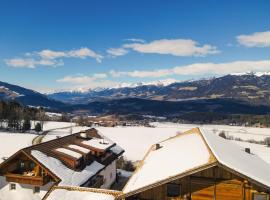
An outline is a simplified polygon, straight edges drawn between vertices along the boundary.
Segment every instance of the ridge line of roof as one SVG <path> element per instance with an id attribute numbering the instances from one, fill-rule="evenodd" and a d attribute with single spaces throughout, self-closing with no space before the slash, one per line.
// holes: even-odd
<path id="1" fill-rule="evenodd" d="M 53 140 L 48 140 L 48 141 L 33 145 L 20 149 L 22 150 L 27 149 L 25 150 L 30 149 L 32 148 L 30 147 L 34 147 L 43 145 L 51 142 L 56 140 L 68 137 L 73 136 L 77 134 L 82 132 L 83 131 L 78 131 L 78 132 L 70 134 L 67 135 L 59 138 L 51 139 Z M 93 129 L 97 130 L 94 128 L 88 128 L 90 129 L 86 129 L 89 130 Z"/>
<path id="2" fill-rule="evenodd" d="M 201 137 L 208 150 L 210 154 L 210 156 L 209 161 L 214 160 L 217 162 L 219 162 L 217 157 L 213 151 L 211 147 L 208 143 L 208 142 L 205 138 L 199 127 L 198 127 L 191 129 L 191 130 L 195 129 L 193 130 L 196 131 Z"/>

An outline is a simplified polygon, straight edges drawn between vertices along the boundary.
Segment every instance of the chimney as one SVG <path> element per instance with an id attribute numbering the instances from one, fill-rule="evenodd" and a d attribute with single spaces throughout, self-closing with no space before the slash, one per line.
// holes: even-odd
<path id="1" fill-rule="evenodd" d="M 155 145 L 155 150 L 157 150 L 163 147 L 158 143 L 156 144 Z"/>
<path id="2" fill-rule="evenodd" d="M 245 148 L 245 152 L 249 154 L 251 153 L 251 152 L 250 148 Z"/>

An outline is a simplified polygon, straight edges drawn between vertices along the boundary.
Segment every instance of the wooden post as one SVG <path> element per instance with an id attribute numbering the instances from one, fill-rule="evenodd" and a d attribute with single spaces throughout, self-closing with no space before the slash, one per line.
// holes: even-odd
<path id="1" fill-rule="evenodd" d="M 215 167 L 213 170 L 214 175 L 213 173 L 214 177 L 214 200 L 216 200 L 216 182 L 217 184 L 216 179 L 216 172 L 217 168 Z"/>
<path id="2" fill-rule="evenodd" d="M 189 183 L 189 199 L 191 200 L 192 195 L 191 192 L 191 179 L 190 175 L 188 179 Z"/>

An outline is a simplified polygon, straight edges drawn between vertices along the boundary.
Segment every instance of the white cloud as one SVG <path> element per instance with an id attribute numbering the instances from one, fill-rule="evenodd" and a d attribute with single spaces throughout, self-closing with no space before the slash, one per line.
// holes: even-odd
<path id="1" fill-rule="evenodd" d="M 256 32 L 252 34 L 248 35 L 241 35 L 237 36 L 237 39 L 238 43 L 247 47 L 270 47 L 270 31 L 266 31 L 268 32 Z"/>
<path id="2" fill-rule="evenodd" d="M 115 57 L 126 55 L 128 52 L 129 51 L 123 48 L 111 48 L 107 50 L 107 52 L 110 56 Z"/>
<path id="3" fill-rule="evenodd" d="M 116 82 L 106 79 L 108 75 L 104 74 L 95 74 L 88 76 L 84 75 L 66 76 L 62 78 L 57 80 L 57 82 L 61 83 L 70 84 L 72 89 L 83 91 L 85 91 L 89 89 L 98 88 L 103 87 L 101 88 L 113 87 L 119 84 L 120 83 Z"/>
<path id="4" fill-rule="evenodd" d="M 8 66 L 14 67 L 29 68 L 34 68 L 39 65 L 48 66 L 57 66 L 62 65 L 64 64 L 61 58 L 70 58 L 70 57 L 83 59 L 89 57 L 96 59 L 96 61 L 100 63 L 102 61 L 103 57 L 103 56 L 96 53 L 90 49 L 86 48 L 79 48 L 81 49 L 77 49 L 68 51 L 53 51 L 48 49 L 40 51 L 41 52 L 32 52 L 24 53 L 25 57 L 21 58 L 6 59 L 5 62 Z"/>
<path id="5" fill-rule="evenodd" d="M 45 59 L 54 59 L 62 57 L 66 57 L 66 53 L 64 52 L 58 51 L 54 51 L 46 49 L 47 50 L 43 50 L 37 53 L 39 56 Z"/>
<path id="6" fill-rule="evenodd" d="M 93 77 L 87 76 L 83 76 L 79 75 L 81 76 L 66 76 L 63 78 L 56 81 L 62 83 L 78 84 L 86 84 L 86 83 L 94 81 L 96 79 Z"/>
<path id="7" fill-rule="evenodd" d="M 84 48 L 77 49 L 68 51 L 56 51 L 48 50 L 43 50 L 37 53 L 40 56 L 45 59 L 54 59 L 64 57 L 69 57 L 80 58 L 85 59 L 83 58 L 91 57 L 97 60 L 97 62 L 101 62 L 103 58 L 103 56 L 96 53 L 92 50 L 84 47 Z"/>
<path id="8" fill-rule="evenodd" d="M 67 76 L 65 76 L 65 77 L 58 80 L 56 81 L 62 83 L 79 84 L 87 84 L 99 79 L 103 79 L 107 77 L 107 75 L 105 74 L 96 74 L 89 76 L 83 75 Z"/>
<path id="9" fill-rule="evenodd" d="M 235 73 L 252 72 L 250 71 L 257 72 L 265 72 L 270 71 L 270 60 L 261 60 L 257 61 L 239 61 L 224 63 L 195 63 L 190 65 L 178 66 L 172 68 L 155 70 L 147 71 L 138 71 L 140 70 L 134 71 L 110 71 L 111 76 L 115 77 L 119 77 L 126 76 L 138 78 L 156 78 L 169 76 L 174 75 L 185 75 L 189 76 L 200 75 L 222 75 Z"/>
<path id="10" fill-rule="evenodd" d="M 102 79 L 107 78 L 107 74 L 103 73 L 96 73 L 98 74 L 94 74 L 93 77 L 97 79 Z"/>
<path id="11" fill-rule="evenodd" d="M 214 46 L 213 46 L 206 44 L 201 46 L 195 41 L 188 39 L 162 39 L 160 40 L 156 40 L 149 43 L 138 43 L 124 44 L 123 47 L 126 48 L 142 53 L 149 53 L 164 54 L 168 54 L 176 56 L 205 56 L 209 54 L 214 54 L 219 53 L 219 50 Z"/>
<path id="12" fill-rule="evenodd" d="M 43 59 L 37 60 L 30 58 L 25 58 L 27 59 L 21 58 L 16 58 L 12 59 L 6 59 L 5 62 L 8 65 L 12 67 L 21 68 L 34 68 L 38 65 L 49 66 L 56 66 L 63 65 L 63 62 L 61 60 L 55 61 L 57 60 L 53 60 Z"/>
<path id="13" fill-rule="evenodd" d="M 137 38 L 127 38 L 129 39 L 124 39 L 124 41 L 129 41 L 134 42 L 138 43 L 136 42 L 143 43 L 145 42 L 145 40 Z"/>

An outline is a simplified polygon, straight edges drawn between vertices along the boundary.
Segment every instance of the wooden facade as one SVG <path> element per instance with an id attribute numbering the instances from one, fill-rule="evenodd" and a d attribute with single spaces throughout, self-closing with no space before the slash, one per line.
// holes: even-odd
<path id="1" fill-rule="evenodd" d="M 22 184 L 26 184 L 39 186 L 43 186 L 45 185 L 52 180 L 56 181 L 49 173 L 47 169 L 44 168 L 38 163 L 31 159 L 25 154 L 22 152 L 20 152 L 15 156 L 7 163 L 6 163 L 4 168 L 0 171 L 0 175 L 2 175 L 6 177 L 6 181 L 10 182 L 14 182 Z"/>
<path id="2" fill-rule="evenodd" d="M 216 166 L 197 173 L 160 185 L 153 187 L 132 195 L 126 198 L 128 200 L 269 200 L 269 192 L 261 187 L 256 185 L 237 175 L 221 167 Z"/>

